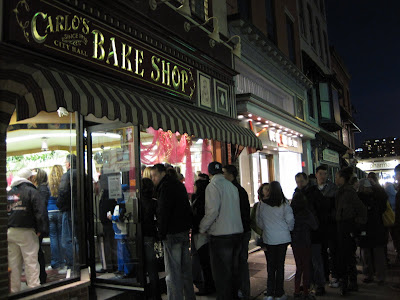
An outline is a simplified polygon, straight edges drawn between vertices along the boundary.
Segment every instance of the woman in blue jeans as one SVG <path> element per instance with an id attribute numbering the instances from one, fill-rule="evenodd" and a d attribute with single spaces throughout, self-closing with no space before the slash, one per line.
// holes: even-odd
<path id="1" fill-rule="evenodd" d="M 50 197 L 48 201 L 48 207 L 47 205 L 49 220 L 49 230 L 51 253 L 51 265 L 52 269 L 60 269 L 64 267 L 64 258 L 63 249 L 61 241 L 62 225 L 62 214 L 56 205 L 58 195 L 58 191 L 62 175 L 63 175 L 63 169 L 61 165 L 54 165 L 51 169 L 50 174 L 48 179 L 50 191 Z"/>
<path id="2" fill-rule="evenodd" d="M 284 265 L 287 247 L 291 240 L 290 230 L 292 232 L 294 225 L 294 218 L 292 209 L 284 196 L 280 183 L 276 181 L 269 183 L 269 191 L 267 188 L 262 200 L 261 200 L 256 212 L 257 224 L 263 231 L 263 242 L 266 248 L 267 272 L 268 272 L 267 287 L 267 295 L 263 300 L 287 300 L 283 287 L 284 279 Z"/>

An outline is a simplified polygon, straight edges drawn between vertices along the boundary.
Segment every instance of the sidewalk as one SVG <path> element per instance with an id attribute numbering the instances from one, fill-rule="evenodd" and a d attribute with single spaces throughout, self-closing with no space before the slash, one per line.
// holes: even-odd
<path id="1" fill-rule="evenodd" d="M 394 264 L 395 253 L 391 244 L 389 244 L 389 257 L 392 263 L 387 272 L 386 282 L 384 286 L 378 286 L 376 282 L 368 284 L 363 283 L 362 280 L 364 276 L 361 274 L 358 275 L 359 292 L 350 292 L 344 297 L 339 296 L 339 288 L 331 288 L 326 284 L 326 295 L 317 297 L 318 299 L 327 300 L 341 299 L 346 298 L 346 299 L 375 300 L 400 300 L 400 292 L 392 290 L 390 286 L 396 283 L 400 283 L 400 263 Z M 251 299 L 256 300 L 263 300 L 264 295 L 263 293 L 266 289 L 266 280 L 267 276 L 265 255 L 263 251 L 256 251 L 248 255 L 249 268 L 251 279 Z M 294 274 L 296 269 L 291 247 L 288 248 L 285 264 L 285 291 L 288 296 L 288 299 L 293 299 L 294 283 Z M 207 300 L 216 299 L 216 295 L 212 295 L 210 296 L 206 296 L 196 297 L 197 300 Z M 359 264 L 357 267 L 359 271 L 361 271 L 361 267 Z"/>

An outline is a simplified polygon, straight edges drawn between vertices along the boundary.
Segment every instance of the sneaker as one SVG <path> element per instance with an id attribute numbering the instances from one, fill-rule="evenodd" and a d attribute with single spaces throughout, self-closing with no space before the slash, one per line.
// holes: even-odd
<path id="1" fill-rule="evenodd" d="M 274 297 L 272 296 L 267 296 L 262 299 L 264 300 L 274 300 Z"/>
<path id="2" fill-rule="evenodd" d="M 338 279 L 334 278 L 333 277 L 329 283 L 329 287 L 334 288 L 338 288 L 340 284 L 339 283 Z"/>

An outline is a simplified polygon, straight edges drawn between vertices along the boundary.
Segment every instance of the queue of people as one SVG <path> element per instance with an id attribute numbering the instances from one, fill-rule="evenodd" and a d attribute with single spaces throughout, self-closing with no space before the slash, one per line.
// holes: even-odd
<path id="1" fill-rule="evenodd" d="M 358 290 L 356 262 L 356 249 L 360 246 L 365 285 L 375 281 L 380 285 L 385 284 L 387 233 L 391 233 L 395 247 L 399 245 L 400 222 L 397 218 L 391 230 L 384 226 L 382 217 L 388 206 L 388 193 L 372 178 L 357 180 L 351 167 L 337 171 L 334 184 L 327 179 L 328 167 L 320 166 L 316 169 L 315 180 L 311 180 L 306 173 L 297 173 L 294 179 L 297 185 L 291 201 L 285 198 L 280 183 L 276 181 L 261 184 L 258 193 L 259 201 L 251 211 L 247 193 L 237 180 L 238 171 L 234 165 L 224 166 L 218 162 L 211 162 L 208 167 L 208 175 L 200 173 L 194 185 L 194 193 L 190 199 L 185 187 L 173 168 L 159 163 L 142 171 L 141 220 L 144 239 L 144 260 L 150 283 L 149 299 L 160 300 L 161 296 L 158 273 L 158 264 L 154 247 L 157 240 L 162 240 L 165 268 L 168 300 L 195 299 L 197 295 L 217 294 L 217 299 L 250 299 L 250 280 L 248 262 L 248 247 L 252 228 L 260 236 L 258 244 L 264 250 L 267 264 L 267 288 L 264 300 L 286 300 L 287 296 L 284 289 L 284 270 L 287 247 L 291 245 L 296 263 L 294 297 L 308 299 L 312 296 L 324 296 L 326 284 L 338 289 L 342 296 Z M 8 231 L 9 251 L 8 259 L 11 270 L 11 292 L 20 290 L 21 267 L 24 261 L 28 287 L 35 287 L 46 281 L 41 249 L 41 238 L 49 233 L 51 244 L 51 268 L 62 270 L 64 264 L 70 269 L 73 263 L 71 209 L 71 202 L 76 198 L 76 185 L 70 182 L 76 180 L 76 156 L 68 155 L 66 161 L 67 172 L 62 174 L 62 166 L 53 166 L 48 179 L 45 171 L 38 169 L 34 170 L 22 169 L 13 180 L 8 196 L 9 206 L 9 227 Z M 103 225 L 107 271 L 112 272 L 118 270 L 123 279 L 134 274 L 131 255 L 126 244 L 126 229 L 123 224 L 124 206 L 124 197 L 111 201 L 108 196 L 107 177 L 102 173 L 99 181 L 101 190 L 100 215 L 106 214 L 105 218 L 100 218 Z M 202 273 L 203 282 L 196 293 L 193 286 L 192 261 L 190 249 L 198 255 Z M 400 211 L 400 192 L 395 195 L 394 210 Z M 400 165 L 395 168 L 396 180 L 400 181 Z"/>

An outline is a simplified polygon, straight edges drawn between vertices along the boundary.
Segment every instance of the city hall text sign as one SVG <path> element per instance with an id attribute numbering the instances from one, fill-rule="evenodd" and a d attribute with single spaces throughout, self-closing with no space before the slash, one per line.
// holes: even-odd
<path id="1" fill-rule="evenodd" d="M 53 55 L 66 58 L 77 63 L 87 64 L 96 68 L 100 68 L 103 73 L 110 73 L 128 81 L 139 82 L 145 85 L 162 89 L 187 98 L 192 99 L 196 88 L 194 69 L 157 49 L 97 21 L 93 20 L 78 12 L 55 1 L 25 0 L 18 1 L 12 1 L 12 13 L 10 18 L 15 22 L 15 26 L 11 26 L 6 38 Z"/>

